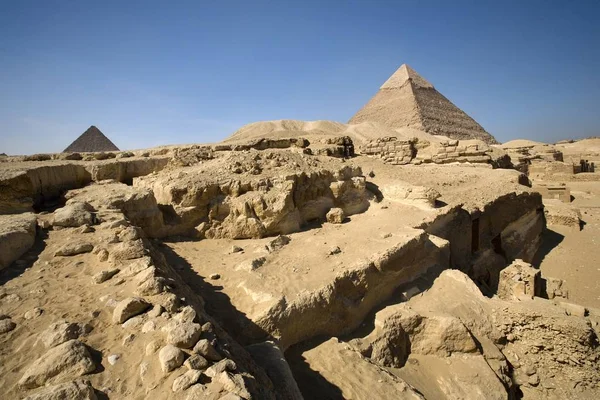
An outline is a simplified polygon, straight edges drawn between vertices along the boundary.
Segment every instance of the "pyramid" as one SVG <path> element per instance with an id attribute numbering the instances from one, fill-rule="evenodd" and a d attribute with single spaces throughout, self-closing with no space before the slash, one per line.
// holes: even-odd
<path id="1" fill-rule="evenodd" d="M 91 152 L 114 151 L 119 151 L 119 149 L 96 127 L 92 125 L 80 136 L 63 151 L 66 152 Z"/>
<path id="2" fill-rule="evenodd" d="M 441 135 L 460 140 L 478 139 L 490 144 L 498 143 L 495 138 L 473 119 L 436 90 L 434 86 L 407 65 L 403 64 L 380 88 L 376 95 L 360 110 L 350 119 L 349 124 L 356 124 L 369 121 L 380 123 L 394 129 L 410 127 L 435 135 Z"/>

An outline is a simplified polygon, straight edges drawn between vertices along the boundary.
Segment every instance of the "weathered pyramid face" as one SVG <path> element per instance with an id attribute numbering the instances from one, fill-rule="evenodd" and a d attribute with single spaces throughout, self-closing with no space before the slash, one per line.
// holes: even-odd
<path id="1" fill-rule="evenodd" d="M 407 127 L 421 130 L 436 135 L 441 135 L 460 140 L 473 139 L 479 139 L 491 144 L 497 143 L 496 139 L 475 121 L 436 90 L 433 85 L 422 77 L 405 63 L 382 85 L 376 95 L 360 110 L 350 119 L 349 124 L 356 124 L 370 121 L 380 123 L 394 129 Z"/>
<path id="2" fill-rule="evenodd" d="M 89 128 L 70 145 L 63 152 L 91 152 L 114 151 L 119 151 L 115 144 L 107 138 L 98 128 L 93 125 Z"/>

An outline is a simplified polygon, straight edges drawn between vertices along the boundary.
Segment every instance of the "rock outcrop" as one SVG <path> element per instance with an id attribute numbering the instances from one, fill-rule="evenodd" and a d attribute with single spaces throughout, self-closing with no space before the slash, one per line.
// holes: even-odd
<path id="1" fill-rule="evenodd" d="M 7 267 L 13 262 L 18 259 L 28 250 L 32 247 L 35 241 L 36 231 L 36 215 L 29 213 L 14 215 L 0 215 L 0 270 Z"/>

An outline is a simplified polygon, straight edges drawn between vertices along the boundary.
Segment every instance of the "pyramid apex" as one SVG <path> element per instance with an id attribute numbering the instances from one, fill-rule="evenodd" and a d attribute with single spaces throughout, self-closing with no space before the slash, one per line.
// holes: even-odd
<path id="1" fill-rule="evenodd" d="M 407 81 L 411 81 L 415 85 L 422 88 L 434 88 L 434 86 L 421 76 L 407 64 L 403 64 L 396 71 L 379 89 L 386 89 L 397 88 L 401 87 L 405 85 Z"/>

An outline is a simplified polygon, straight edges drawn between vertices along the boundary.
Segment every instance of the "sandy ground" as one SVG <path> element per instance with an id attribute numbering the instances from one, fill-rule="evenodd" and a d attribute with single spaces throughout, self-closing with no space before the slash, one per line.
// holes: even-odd
<path id="1" fill-rule="evenodd" d="M 600 308 L 600 254 L 598 246 L 600 242 L 600 182 L 569 182 L 574 199 L 571 205 L 579 209 L 581 213 L 581 217 L 585 224 L 581 231 L 560 225 L 549 225 L 544 237 L 543 247 L 541 251 L 542 259 L 540 265 L 543 276 L 557 278 L 565 280 L 569 291 L 569 301 L 589 307 Z"/>

